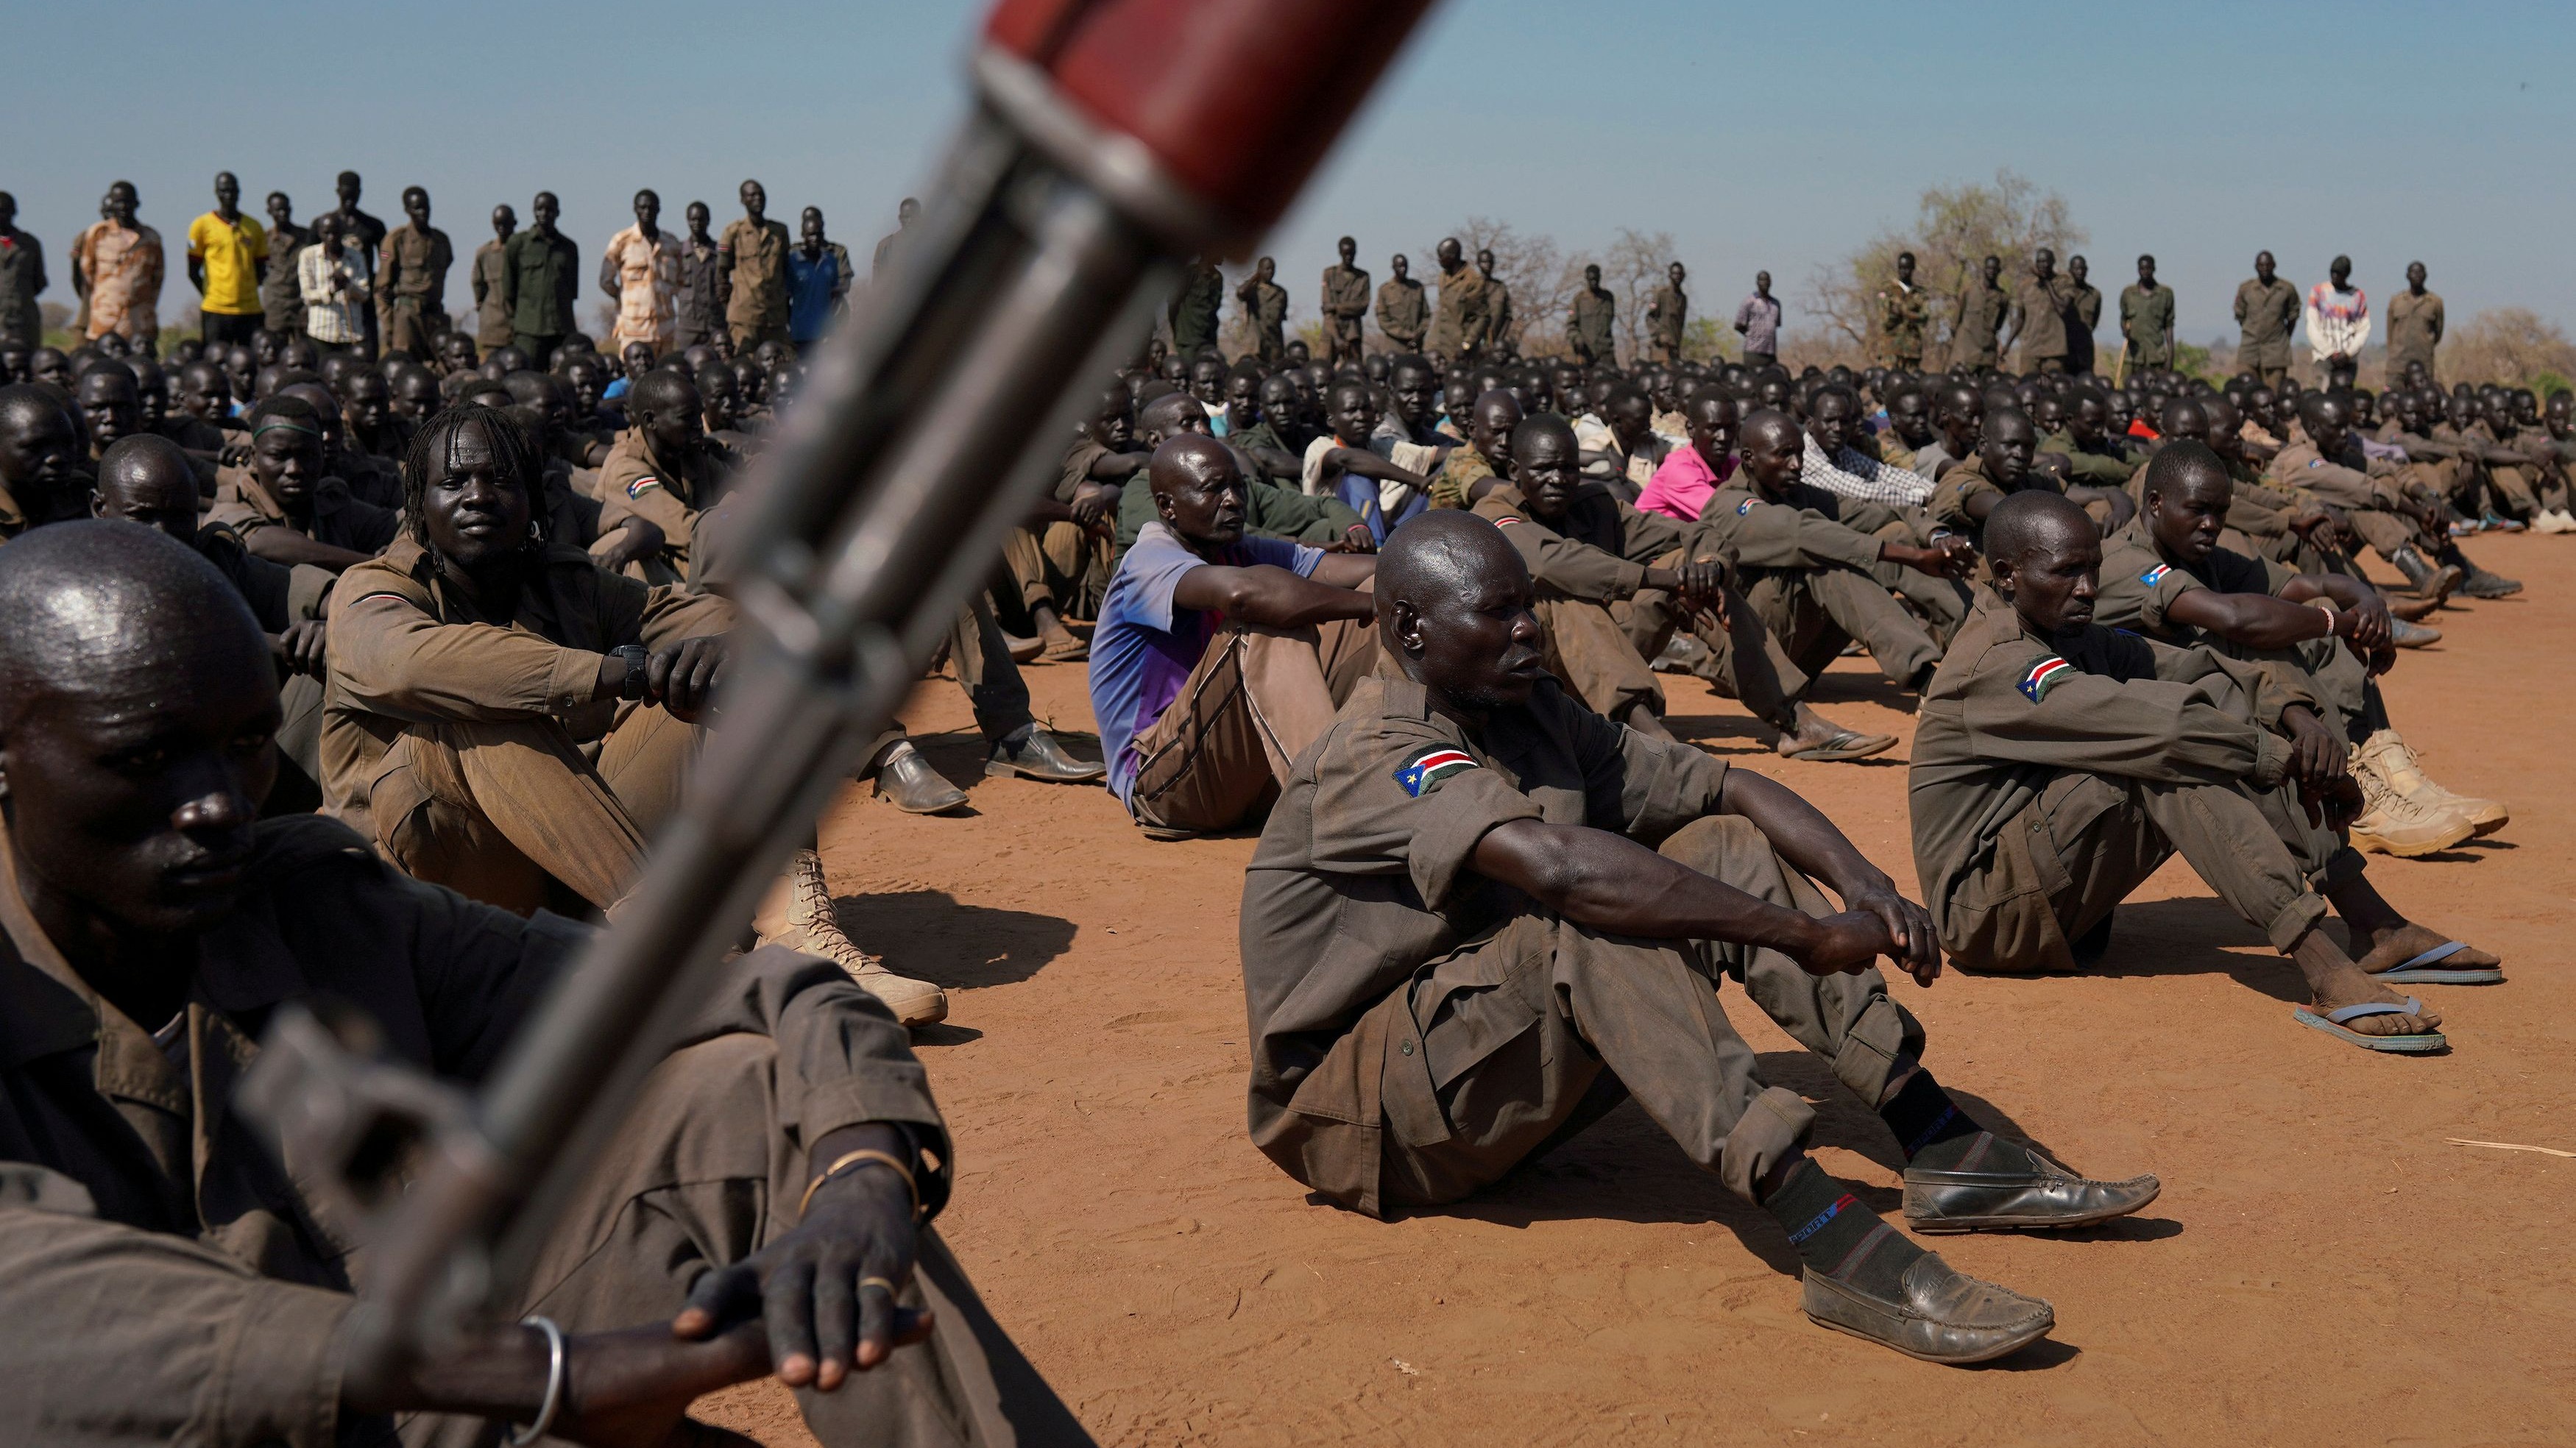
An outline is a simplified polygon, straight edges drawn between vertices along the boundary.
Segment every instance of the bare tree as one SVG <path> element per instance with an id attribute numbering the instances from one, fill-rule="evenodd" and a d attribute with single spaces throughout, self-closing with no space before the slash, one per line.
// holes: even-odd
<path id="1" fill-rule="evenodd" d="M 1896 254 L 1910 250 L 1916 255 L 1916 281 L 1931 290 L 1932 336 L 1927 338 L 1926 363 L 1945 356 L 1956 303 L 1988 254 L 2002 258 L 2006 283 L 2025 272 L 2032 252 L 2046 245 L 2062 258 L 2089 241 L 2089 233 L 2074 223 L 2066 198 L 2007 169 L 1998 171 L 1992 184 L 1974 183 L 1926 189 L 1920 196 L 1916 221 L 1906 230 L 1885 232 L 1838 261 L 1817 266 L 1811 277 L 1812 296 L 1801 300 L 1801 310 L 1818 319 L 1835 343 L 1873 353 L 1880 351 L 1880 293 L 1892 285 Z"/>
<path id="2" fill-rule="evenodd" d="M 2439 351 L 2439 371 L 2446 384 L 2453 380 L 2490 381 L 2509 386 L 2530 386 L 2543 391 L 2566 386 L 2576 377 L 2576 349 L 2562 329 L 2528 309 L 2513 307 L 2485 310 L 2447 336 Z"/>
<path id="3" fill-rule="evenodd" d="M 1547 355 L 1565 351 L 1563 319 L 1581 282 L 1582 267 L 1593 260 L 1587 252 L 1568 257 L 1551 235 L 1522 235 L 1512 225 L 1473 215 L 1447 233 L 1459 241 L 1471 265 L 1479 250 L 1491 250 L 1496 257 L 1495 277 L 1509 289 L 1512 305 L 1512 335 L 1509 339 L 1523 355 Z"/>
<path id="4" fill-rule="evenodd" d="M 1674 240 L 1669 232 L 1642 233 L 1622 227 L 1602 260 L 1604 285 L 1616 295 L 1618 307 L 1618 337 L 1631 364 L 1649 353 L 1646 314 L 1655 290 L 1664 284 L 1667 269 L 1676 258 Z"/>

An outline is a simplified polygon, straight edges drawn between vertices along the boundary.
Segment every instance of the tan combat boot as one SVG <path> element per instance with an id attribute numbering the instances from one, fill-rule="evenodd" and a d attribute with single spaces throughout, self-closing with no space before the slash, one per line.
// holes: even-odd
<path id="1" fill-rule="evenodd" d="M 2349 841 L 2354 848 L 2365 853 L 2382 853 L 2402 857 L 2416 857 L 2446 849 L 2469 837 L 2473 829 L 2466 816 L 2450 811 L 2431 808 L 2397 791 L 2364 760 L 2355 757 L 2351 771 L 2364 796 L 2365 810 L 2350 826 Z"/>
<path id="2" fill-rule="evenodd" d="M 944 991 L 933 983 L 899 976 L 887 970 L 881 958 L 865 952 L 849 940 L 839 924 L 818 852 L 809 849 L 796 852 L 765 900 L 754 921 L 760 945 L 779 944 L 838 964 L 856 984 L 878 997 L 907 1028 L 944 1020 L 948 1007 Z"/>
<path id="3" fill-rule="evenodd" d="M 2382 729 L 2371 734 L 2355 751 L 2356 764 L 2366 764 L 2395 791 L 2429 808 L 2448 810 L 2467 818 L 2476 836 L 2492 834 L 2510 820 L 2510 810 L 2498 801 L 2457 795 L 2428 778 L 2411 748 L 2394 729 Z"/>

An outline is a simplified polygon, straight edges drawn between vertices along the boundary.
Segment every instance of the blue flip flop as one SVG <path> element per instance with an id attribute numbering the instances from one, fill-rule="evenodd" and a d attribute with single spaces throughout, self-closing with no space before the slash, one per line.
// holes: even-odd
<path id="1" fill-rule="evenodd" d="M 2505 977 L 2500 967 L 2434 968 L 2437 963 L 2467 948 L 2466 943 L 2454 940 L 2426 951 L 2390 970 L 2372 975 L 2374 980 L 2391 983 L 2418 983 L 2466 985 L 2501 983 Z"/>
<path id="2" fill-rule="evenodd" d="M 2399 1014 L 2414 1014 L 2421 1010 L 2421 1001 L 2411 997 L 2402 1004 L 2380 1002 L 2356 1004 L 2334 1009 L 2321 1016 L 2305 1008 L 2294 1008 L 2294 1019 L 2301 1024 L 2327 1033 L 2354 1045 L 2377 1052 L 2421 1054 L 2447 1050 L 2447 1038 L 2438 1032 L 2390 1036 L 2365 1035 L 2344 1028 L 2345 1022 L 2369 1016 Z"/>

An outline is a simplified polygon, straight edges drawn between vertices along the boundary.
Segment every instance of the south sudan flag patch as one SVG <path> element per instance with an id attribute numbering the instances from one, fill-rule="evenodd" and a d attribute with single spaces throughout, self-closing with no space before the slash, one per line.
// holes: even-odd
<path id="1" fill-rule="evenodd" d="M 1417 751 L 1393 776 L 1410 797 L 1417 798 L 1445 778 L 1479 767 L 1473 757 L 1464 751 L 1451 746 L 1436 746 Z"/>
<path id="2" fill-rule="evenodd" d="M 2061 657 L 2051 655 L 2043 657 L 2031 665 L 2017 687 L 2034 704 L 2042 702 L 2047 693 L 2064 674 L 2071 671 L 2073 666 Z"/>
<path id="3" fill-rule="evenodd" d="M 2140 582 L 2152 588 L 2173 570 L 2170 565 L 2160 563 L 2144 573 L 2140 574 Z"/>
<path id="4" fill-rule="evenodd" d="M 658 477 L 646 475 L 637 478 L 626 485 L 625 490 L 630 499 L 638 499 L 647 490 L 661 489 L 662 485 Z"/>

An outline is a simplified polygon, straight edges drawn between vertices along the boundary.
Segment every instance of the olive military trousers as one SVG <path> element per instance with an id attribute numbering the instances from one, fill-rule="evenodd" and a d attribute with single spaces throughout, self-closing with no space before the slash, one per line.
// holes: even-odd
<path id="1" fill-rule="evenodd" d="M 797 1119 L 794 1103 L 777 1102 L 776 1042 L 761 1036 L 732 1033 L 682 1048 L 649 1075 L 623 1125 L 540 1249 L 519 1315 L 544 1315 L 570 1332 L 602 1331 L 670 1320 L 702 1273 L 752 1255 L 795 1224 L 804 1188 L 819 1168 L 784 1125 Z M 903 1305 L 935 1314 L 934 1332 L 828 1395 L 805 1389 L 796 1394 L 808 1427 L 826 1448 L 982 1448 L 986 1445 L 1087 1445 L 1093 1441 L 992 1317 L 934 1229 L 924 1227 Z M 493 1427 L 482 1420 L 419 1414 L 400 1425 L 403 1439 L 416 1447 L 489 1443 Z"/>
<path id="2" fill-rule="evenodd" d="M 1734 979 L 1757 1007 L 1831 1067 L 1836 1077 L 1873 1109 L 1924 1044 L 1921 1024 L 1888 997 L 1877 970 L 1814 977 L 1776 951 L 1717 941 L 1658 941 L 1608 936 L 1541 912 L 1515 916 L 1492 936 L 1427 965 L 1375 1007 L 1353 1039 L 1384 1042 L 1381 1200 L 1388 1209 L 1457 1201 L 1571 1137 L 1631 1094 L 1690 1158 L 1747 1201 L 1770 1168 L 1804 1142 L 1815 1113 L 1796 1092 L 1762 1082 L 1753 1050 L 1729 1023 L 1719 998 L 1722 980 Z M 1663 842 L 1661 854 L 1763 900 L 1821 917 L 1835 907 L 1745 819 L 1715 815 L 1689 824 Z"/>

